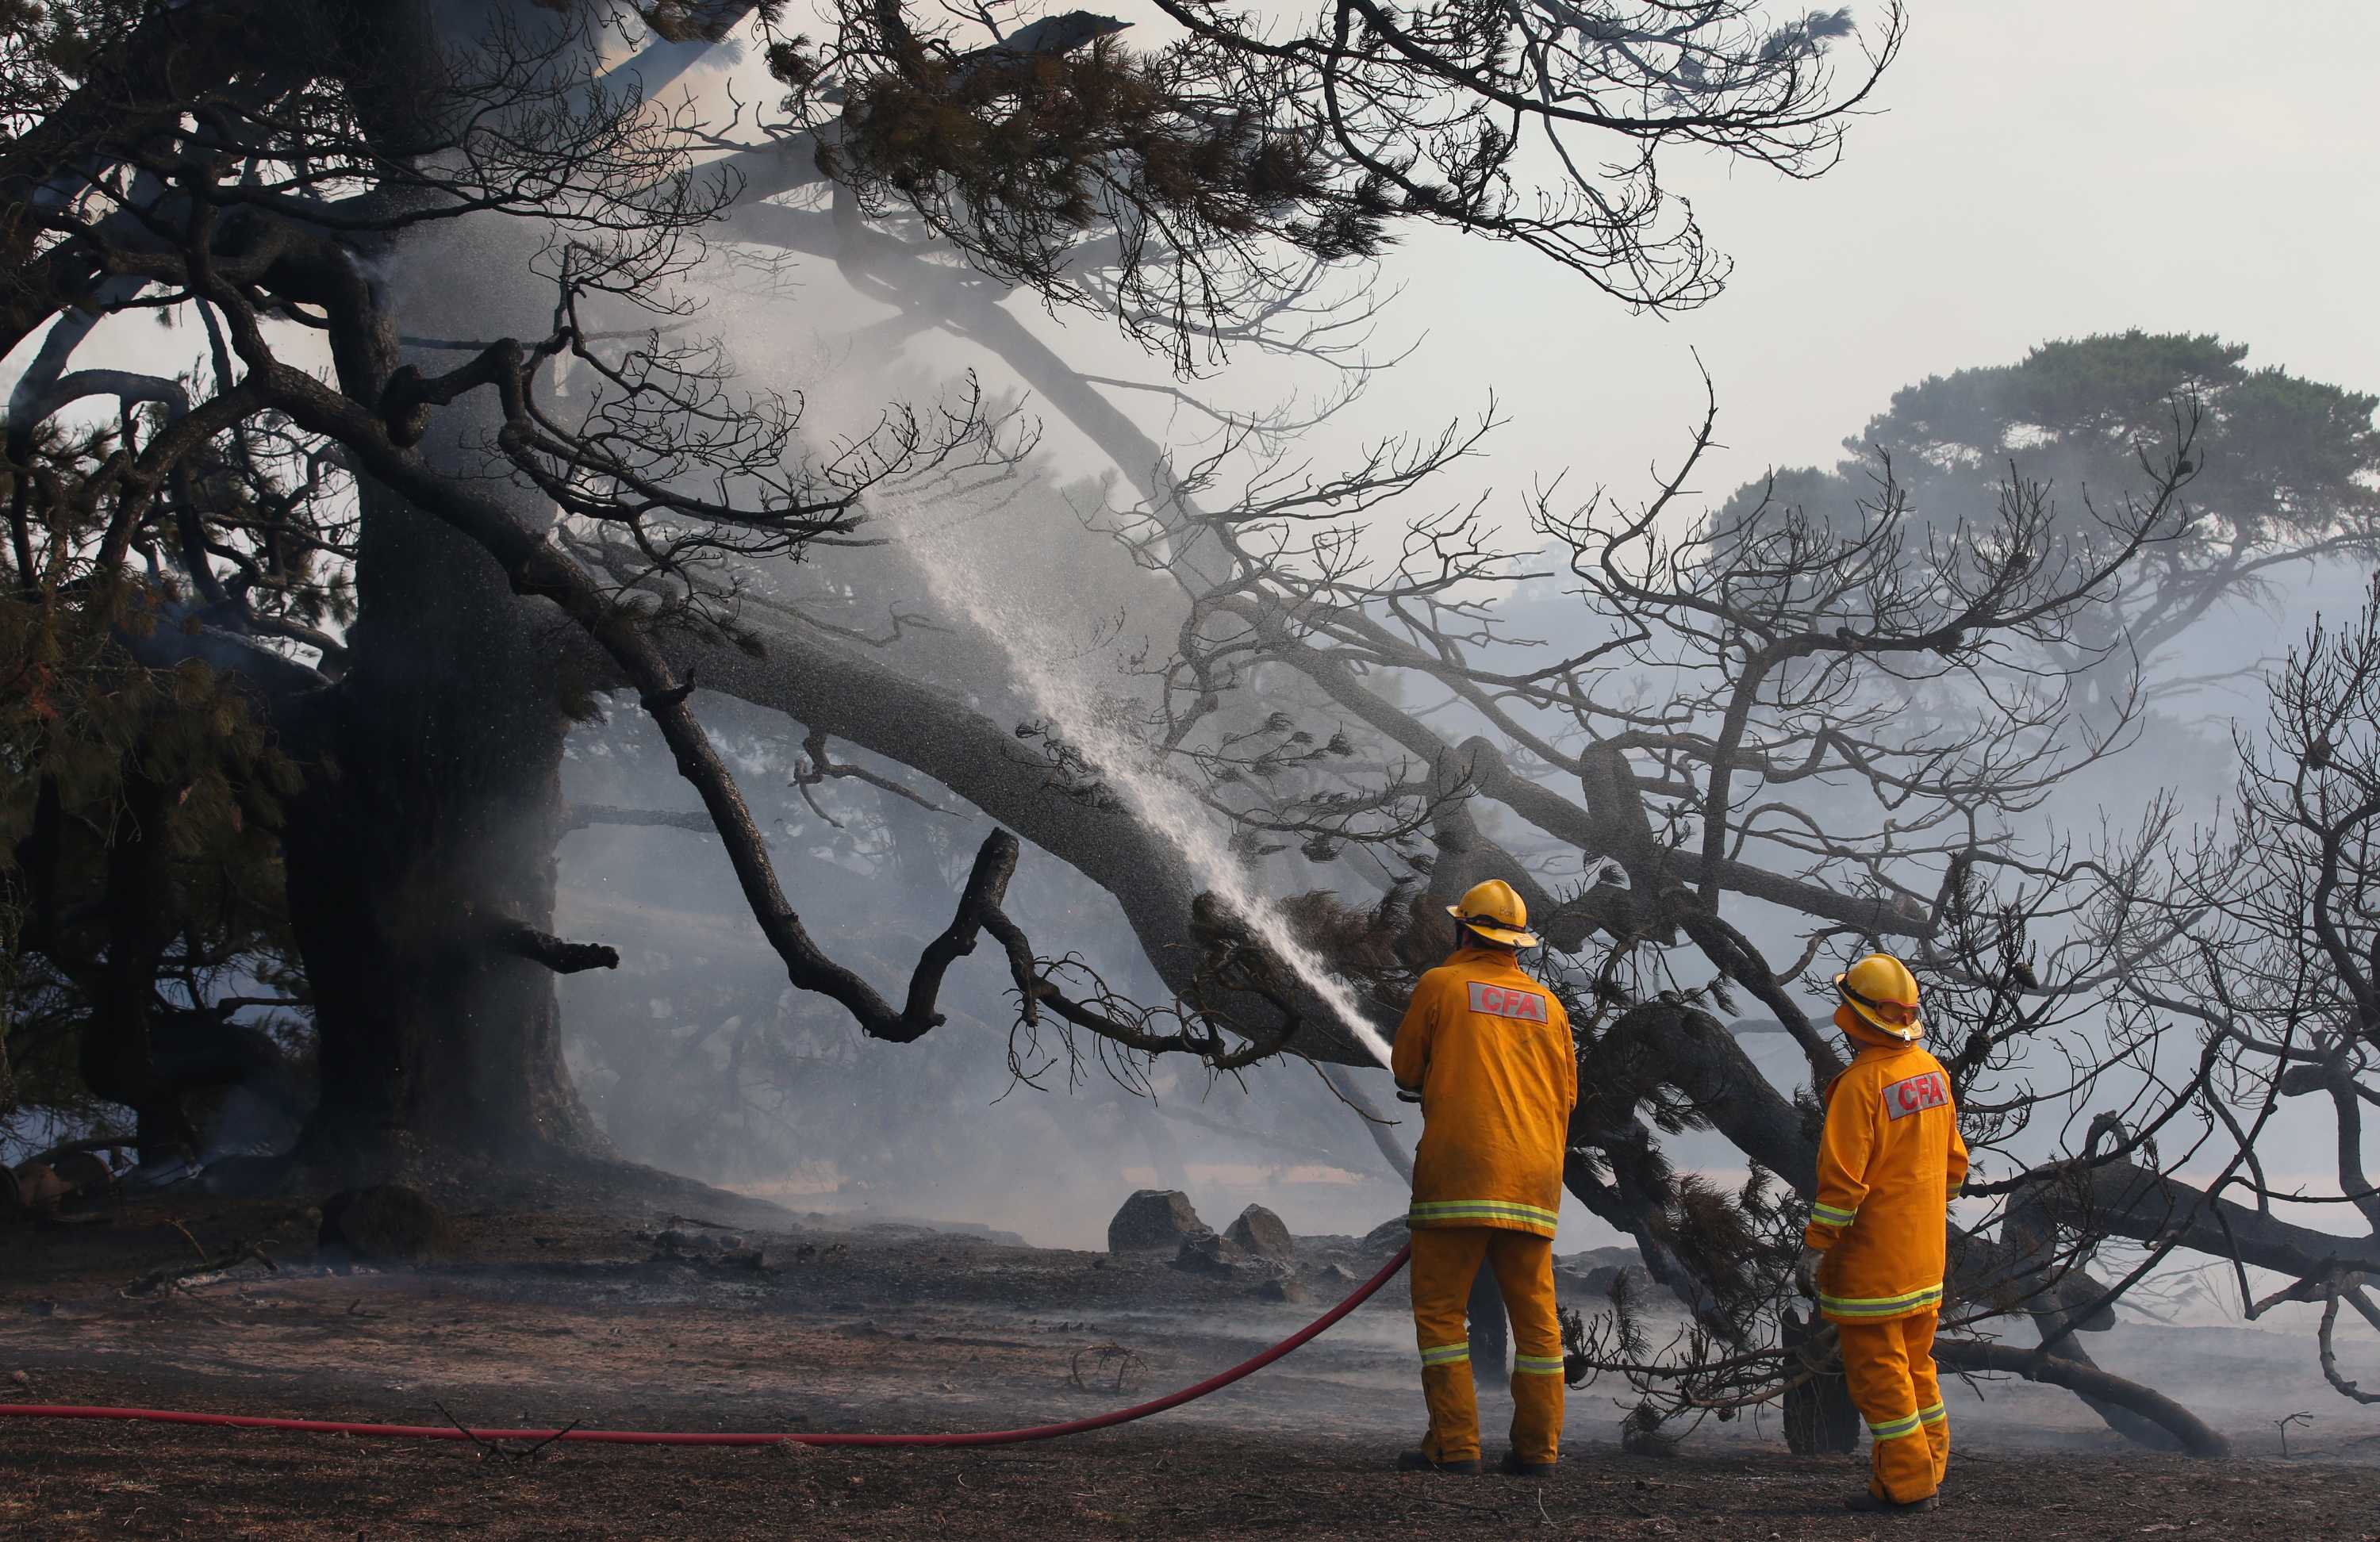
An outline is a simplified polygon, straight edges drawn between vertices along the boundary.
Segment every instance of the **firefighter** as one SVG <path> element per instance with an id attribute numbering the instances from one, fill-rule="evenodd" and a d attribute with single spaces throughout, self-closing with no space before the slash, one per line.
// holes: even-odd
<path id="1" fill-rule="evenodd" d="M 1924 1047 L 1917 981 L 1900 959 L 1876 953 L 1834 977 L 1840 1000 L 1833 1020 L 1850 1040 L 1856 1058 L 1828 1087 L 1815 1195 L 1797 1271 L 1802 1289 L 1837 1328 L 1849 1391 L 1874 1439 L 1869 1487 L 1845 1501 L 1852 1510 L 1891 1513 L 1931 1510 L 1947 1470 L 1949 1435 L 1931 1351 L 1943 1294 L 1948 1202 L 1961 1191 L 1969 1164 L 1946 1071 Z"/>
<path id="2" fill-rule="evenodd" d="M 1563 1363 L 1551 1268 L 1567 1127 L 1576 1095 L 1575 1052 L 1565 1010 L 1550 992 L 1517 966 L 1516 950 L 1536 945 L 1521 897 L 1502 880 L 1472 887 L 1454 906 L 1456 952 L 1420 979 L 1395 1038 L 1391 1067 L 1402 1099 L 1420 1103 L 1425 1120 L 1413 1175 L 1411 1292 L 1430 1428 L 1421 1448 L 1400 1456 L 1400 1469 L 1476 1474 L 1480 1468 L 1477 1417 L 1464 1311 L 1474 1278 L 1483 1263 L 1492 1269 L 1510 1317 L 1513 1336 L 1512 1443 L 1500 1470 L 1517 1475 L 1548 1476 L 1556 1463 L 1563 1408 Z"/>

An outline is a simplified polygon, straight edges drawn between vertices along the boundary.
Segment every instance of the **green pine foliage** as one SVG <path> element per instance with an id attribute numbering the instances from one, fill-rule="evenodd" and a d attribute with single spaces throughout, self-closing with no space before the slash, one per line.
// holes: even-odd
<path id="1" fill-rule="evenodd" d="M 283 802 L 299 788 L 299 768 L 274 744 L 237 684 L 194 657 L 164 666 L 141 663 L 134 650 L 164 630 L 186 625 L 184 597 L 165 577 L 93 571 L 75 558 L 94 532 L 54 517 L 44 530 L 50 560 L 28 580 L 11 551 L 0 552 L 0 1010 L 5 1010 L 6 1066 L 0 1066 L 0 1114 L 28 1104 L 72 1113 L 92 1111 L 80 1070 L 84 1036 L 120 1028 L 99 1016 L 94 982 L 107 950 L 109 854 L 134 832 L 128 789 L 136 781 L 162 790 L 169 880 L 159 903 L 173 938 L 158 998 L 166 1010 L 200 1004 L 220 980 L 235 976 L 285 992 L 298 976 L 287 929 L 277 835 Z M 30 472 L 52 484 L 51 512 L 74 507 L 73 488 L 111 448 L 111 435 L 42 436 Z M 0 504 L 14 498 L 16 479 L 0 467 Z"/>
<path id="2" fill-rule="evenodd" d="M 2046 483 L 2058 513 L 2058 534 L 2078 553 L 2105 538 L 2101 521 L 2149 481 L 2139 458 L 2144 448 L 2171 442 L 2178 413 L 2202 415 L 2185 499 L 2195 518 L 2179 539 L 2153 545 L 2109 611 L 2144 657 L 2174 641 L 2217 601 L 2257 598 L 2293 552 L 2371 559 L 2380 552 L 2380 433 L 2373 424 L 2380 396 L 2248 363 L 2249 346 L 2213 336 L 2133 331 L 2042 343 L 2017 363 L 1937 375 L 1895 393 L 1888 408 L 1842 443 L 1849 457 L 1832 468 L 1790 468 L 1738 490 L 1716 517 L 1718 529 L 1797 510 L 1831 528 L 1859 528 L 1871 520 L 1885 461 L 1905 499 L 1911 561 L 1922 561 L 1925 543 L 1989 524 L 2003 482 Z M 2105 649 L 2119 637 L 2113 630 L 2079 640 Z"/>

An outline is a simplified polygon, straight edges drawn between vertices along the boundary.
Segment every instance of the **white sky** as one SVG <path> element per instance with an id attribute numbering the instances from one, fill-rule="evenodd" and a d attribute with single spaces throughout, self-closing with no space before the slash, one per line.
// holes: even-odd
<path id="1" fill-rule="evenodd" d="M 2380 311 L 2370 293 L 2380 225 L 2371 60 L 2380 56 L 2380 5 L 2364 0 L 2293 0 L 2255 6 L 2199 0 L 1914 0 L 1906 50 L 1880 88 L 1881 113 L 1854 126 L 1842 165 L 1814 183 L 1679 162 L 1670 172 L 1736 271 L 1718 300 L 1678 321 L 1630 316 L 1527 252 L 1439 239 L 1391 258 L 1390 272 L 1410 285 L 1388 332 L 1428 331 L 1416 358 L 1375 385 L 1363 411 L 1366 429 L 1427 422 L 1498 392 L 1513 421 L 1496 443 L 1500 486 L 1563 466 L 1633 500 L 1652 458 L 1673 456 L 1702 402 L 1690 350 L 1697 350 L 1718 383 L 1725 455 L 1696 484 L 1715 500 L 1770 465 L 1828 464 L 1898 387 L 1961 368 L 2013 361 L 2042 339 L 2121 330 L 2213 332 L 2252 347 L 2249 359 L 2350 387 L 2380 388 Z"/>

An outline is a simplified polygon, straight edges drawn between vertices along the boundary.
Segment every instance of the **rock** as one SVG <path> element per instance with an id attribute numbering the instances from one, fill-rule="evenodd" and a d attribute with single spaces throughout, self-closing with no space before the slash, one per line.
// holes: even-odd
<path id="1" fill-rule="evenodd" d="M 1204 1236 L 1186 1239 L 1182 1243 L 1173 1262 L 1173 1267 L 1189 1272 L 1223 1276 L 1234 1274 L 1238 1266 L 1249 1260 L 1247 1253 L 1229 1238 L 1209 1233 Z"/>
<path id="2" fill-rule="evenodd" d="M 19 1386 L 30 1386 L 30 1378 L 28 1373 L 21 1369 L 11 1371 L 9 1379 L 14 1384 Z"/>
<path id="3" fill-rule="evenodd" d="M 52 1165 L 57 1178 L 79 1196 L 102 1194 L 114 1186 L 115 1173 L 105 1160 L 93 1152 L 70 1152 Z"/>
<path id="4" fill-rule="evenodd" d="M 1352 1286 L 1359 1281 L 1359 1277 L 1354 1272 L 1336 1263 L 1326 1265 L 1314 1272 L 1318 1282 L 1327 1287 Z"/>
<path id="5" fill-rule="evenodd" d="M 1249 1253 L 1263 1257 L 1286 1260 L 1294 1256 L 1294 1243 L 1285 1225 L 1276 1214 L 1264 1207 L 1252 1204 L 1246 1208 L 1225 1232 L 1225 1236 Z"/>
<path id="6" fill-rule="evenodd" d="M 324 1201 L 317 1247 L 317 1260 L 328 1263 L 415 1263 L 440 1257 L 451 1248 L 453 1235 L 444 1215 L 419 1191 L 398 1184 L 383 1184 L 338 1193 Z"/>
<path id="7" fill-rule="evenodd" d="M 1558 1272 L 1558 1285 L 1567 1287 L 1570 1292 L 1600 1299 L 1608 1299 L 1618 1278 L 1626 1274 L 1631 1296 L 1637 1301 L 1646 1300 L 1658 1287 L 1648 1272 L 1637 1265 L 1599 1264 L 1583 1269 L 1565 1269 Z"/>
<path id="8" fill-rule="evenodd" d="M 1567 1268 L 1581 1273 L 1598 1266 L 1642 1267 L 1642 1257 L 1638 1249 L 1632 1245 L 1613 1245 L 1588 1249 L 1566 1256 L 1558 1256 L 1555 1261 L 1557 1268 Z"/>
<path id="9" fill-rule="evenodd" d="M 64 1199 L 73 1191 L 49 1165 L 36 1161 L 27 1161 L 13 1169 L 9 1191 L 13 1197 L 13 1208 L 28 1215 L 49 1215 L 56 1213 Z"/>
<path id="10" fill-rule="evenodd" d="M 1362 1256 L 1384 1257 L 1409 1243 L 1410 1230 L 1405 1217 L 1401 1215 L 1375 1228 L 1361 1239 L 1358 1247 Z"/>
<path id="11" fill-rule="evenodd" d="M 1111 1253 L 1178 1249 L 1184 1241 L 1212 1235 L 1181 1191 L 1141 1190 L 1134 1194 L 1116 1213 L 1108 1229 L 1108 1248 Z"/>
<path id="12" fill-rule="evenodd" d="M 1263 1301 L 1293 1304 L 1305 1304 L 1310 1300 L 1310 1293 L 1303 1284 L 1293 1279 L 1274 1278 L 1260 1284 L 1251 1293 L 1256 1298 Z"/>

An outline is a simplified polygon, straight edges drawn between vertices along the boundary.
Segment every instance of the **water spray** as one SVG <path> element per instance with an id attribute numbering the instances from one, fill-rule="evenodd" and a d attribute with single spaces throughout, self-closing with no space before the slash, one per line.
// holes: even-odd
<path id="1" fill-rule="evenodd" d="M 1172 845 L 1211 894 L 1266 940 L 1268 945 L 1326 1003 L 1351 1035 L 1385 1068 L 1390 1065 L 1390 1047 L 1367 1022 L 1348 987 L 1330 973 L 1320 956 L 1295 941 L 1280 908 L 1256 889 L 1190 790 L 1154 761 L 1144 744 L 1103 710 L 1085 671 L 1062 667 L 1076 647 L 1039 617 L 1021 611 L 1005 596 L 994 596 L 984 582 L 985 564 L 955 539 L 962 528 L 982 528 L 990 522 L 956 520 L 938 529 L 925 529 L 913 509 L 900 514 L 910 538 L 904 546 L 917 559 L 937 601 L 972 622 L 999 647 L 1038 711 L 1065 731 L 1069 741 L 1140 822 Z"/>

